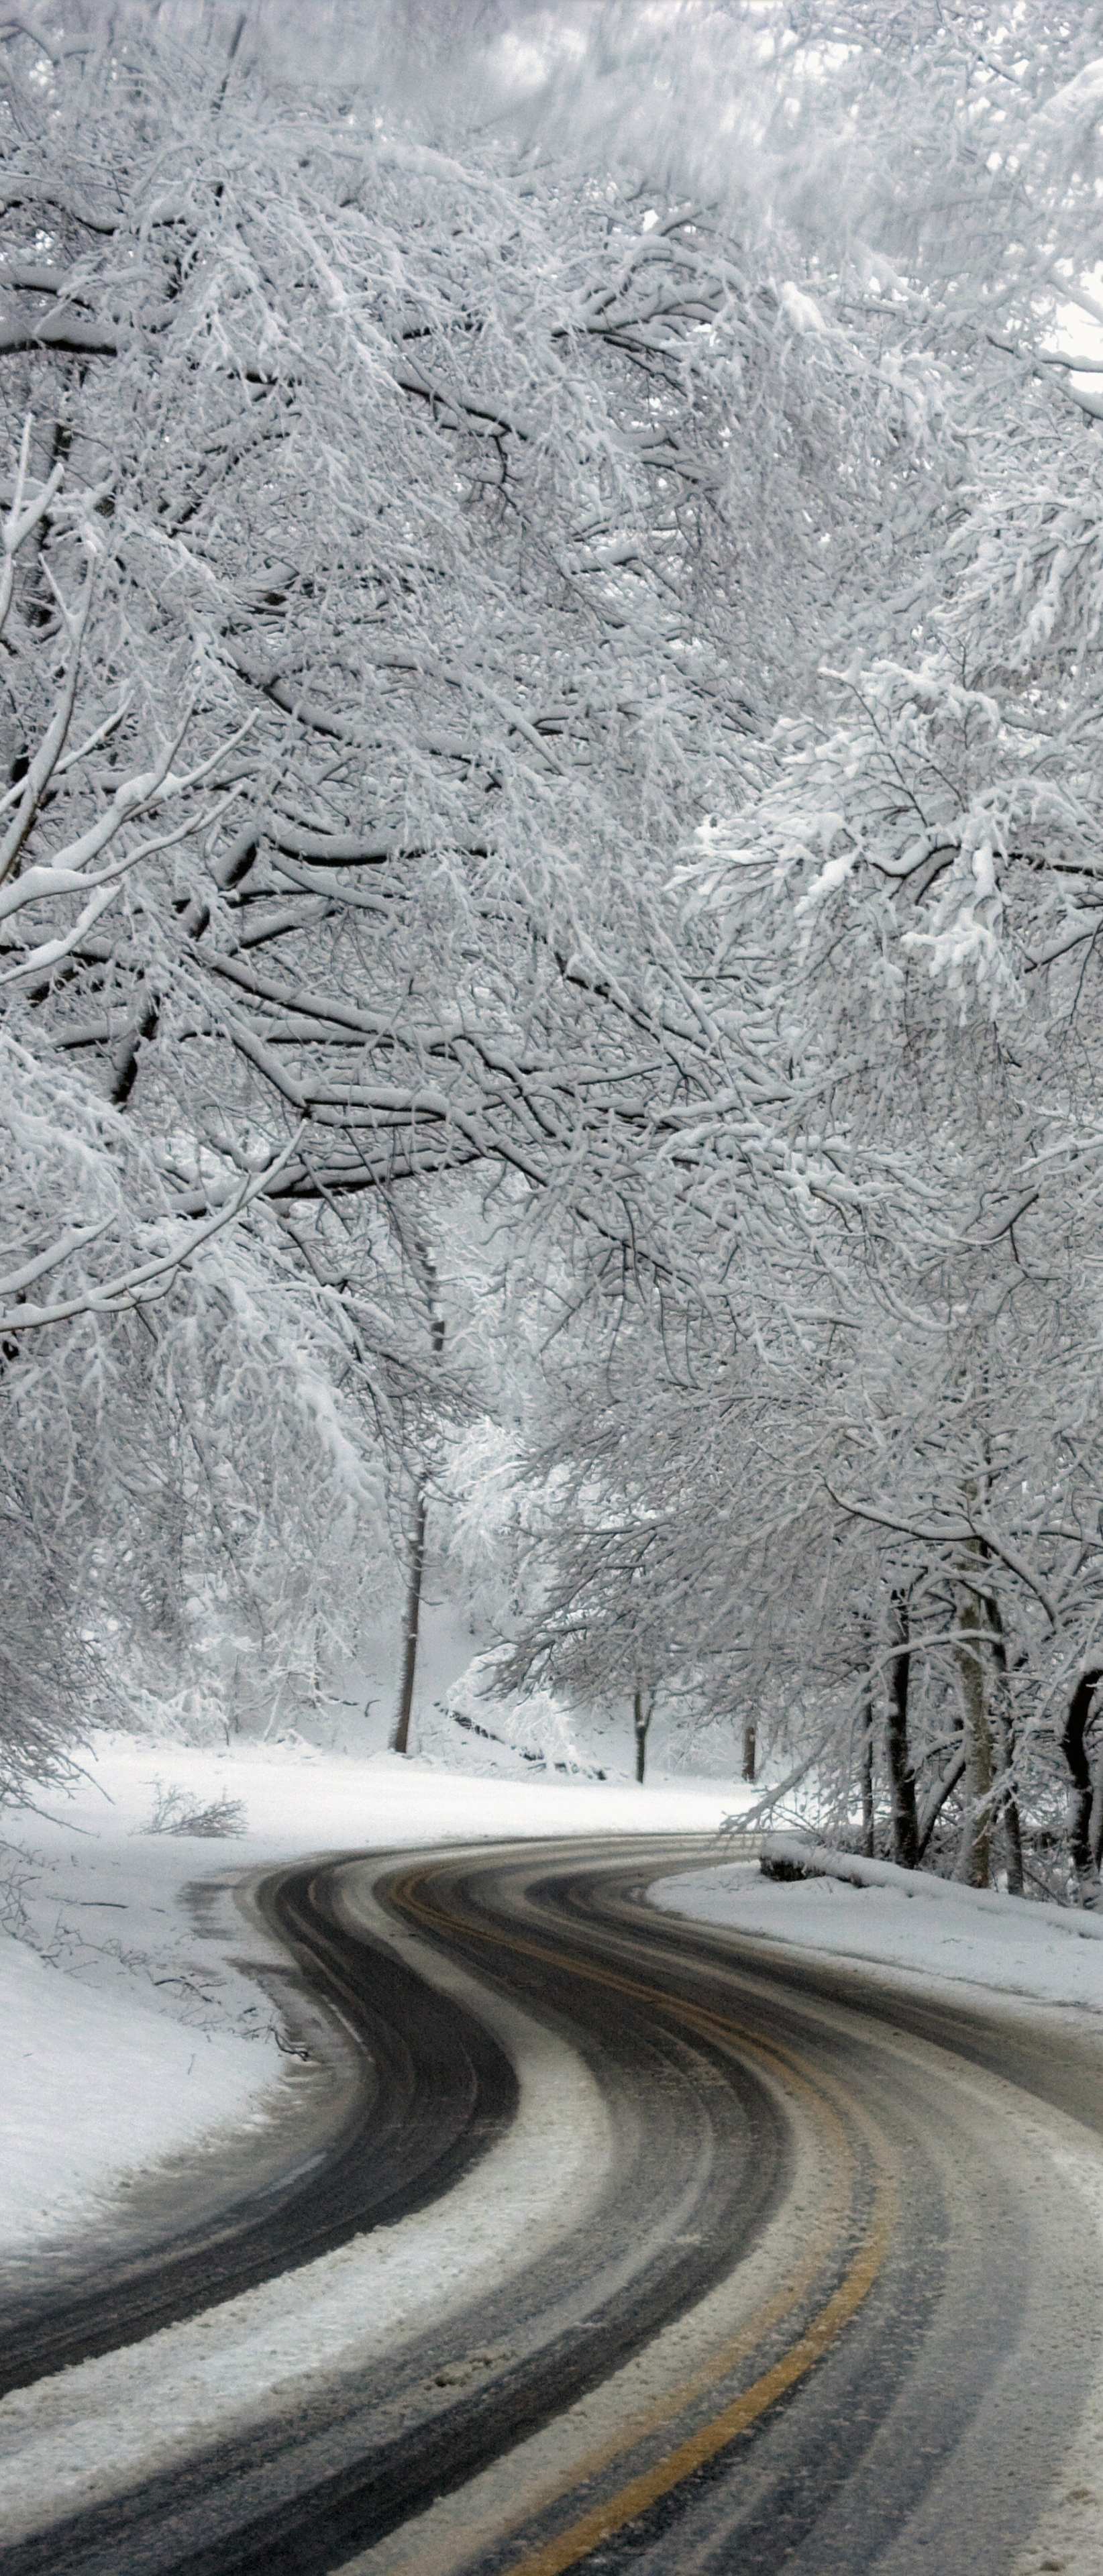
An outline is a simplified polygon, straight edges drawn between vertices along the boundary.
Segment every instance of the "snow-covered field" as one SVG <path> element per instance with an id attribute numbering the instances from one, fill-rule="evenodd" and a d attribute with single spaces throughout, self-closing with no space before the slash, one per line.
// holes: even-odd
<path id="1" fill-rule="evenodd" d="M 270 2119 L 289 2074 L 277 2044 L 277 2017 L 255 1982 L 232 1964 L 234 1950 L 264 1948 L 224 1901 L 224 1947 L 196 1919 L 187 1888 L 311 1852 L 493 1837 L 627 1831 L 711 1831 L 745 1793 L 730 1784 L 656 1780 L 646 1786 L 469 1777 L 380 1753 L 363 1760 L 295 1745 L 243 1743 L 218 1751 L 105 1735 L 97 1737 L 77 1793 L 50 1801 L 50 1813 L 7 1811 L 0 1858 L 0 2027 L 8 2076 L 0 2101 L 0 2241 L 13 2250 L 95 2218 L 109 2196 L 158 2159 L 204 2138 L 215 2147 L 220 2127 Z M 237 1830 L 218 1839 L 149 1829 L 159 1798 L 173 1821 L 186 1809 L 238 1802 Z"/>
<path id="2" fill-rule="evenodd" d="M 1103 2014 L 1103 1920 L 1046 1904 L 1028 1903 L 993 1892 L 980 1893 L 876 1863 L 867 1875 L 879 1882 L 861 1887 L 829 1875 L 783 1884 L 763 1878 L 757 1861 L 741 1861 L 657 1881 L 650 1900 L 665 1911 L 775 1941 L 944 1982 L 962 1983 L 1063 2006 L 1077 2005 Z"/>

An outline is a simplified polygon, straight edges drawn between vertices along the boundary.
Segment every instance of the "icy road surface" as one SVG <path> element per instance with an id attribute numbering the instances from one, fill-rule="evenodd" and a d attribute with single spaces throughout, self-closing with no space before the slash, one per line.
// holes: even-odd
<path id="1" fill-rule="evenodd" d="M 734 1929 L 677 1922 L 644 1902 L 645 1886 L 675 1855 L 625 1841 L 457 1851 L 281 1874 L 264 1901 L 299 1953 L 316 1922 L 319 2012 L 326 1980 L 369 2017 L 385 1992 L 404 1993 L 393 2058 L 413 2050 L 411 2081 L 383 2098 L 378 2150 L 399 2164 L 402 2132 L 426 2155 L 434 2054 L 452 2032 L 442 2153 L 474 2156 L 437 2200 L 186 2324 L 13 2394 L 0 2409 L 7 2444 L 5 2576 L 113 2576 L 201 2568 L 210 2576 L 365 2570 L 380 2576 L 548 2576 L 574 2565 L 682 2576 L 727 2569 L 792 2576 L 1030 2576 L 1055 2562 L 1081 2576 L 1098 2567 L 1103 2165 L 1103 2064 L 1097 2019 L 808 1955 Z M 464 2111 L 454 2068 L 467 2045 L 472 2073 Z"/>

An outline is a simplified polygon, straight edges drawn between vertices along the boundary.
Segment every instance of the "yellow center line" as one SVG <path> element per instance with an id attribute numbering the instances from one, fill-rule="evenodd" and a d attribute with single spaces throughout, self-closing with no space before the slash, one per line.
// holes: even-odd
<path id="1" fill-rule="evenodd" d="M 728 2017 L 604 1965 L 600 1966 L 503 1929 L 486 1928 L 440 1910 L 415 1893 L 431 1874 L 421 1869 L 387 1889 L 390 1897 L 405 1913 L 433 1928 L 470 1938 L 558 1968 L 585 1981 L 665 2009 L 706 2029 L 735 2039 L 753 2053 L 791 2070 L 787 2053 L 749 2033 Z"/>
<path id="2" fill-rule="evenodd" d="M 785 2075 L 811 2102 L 820 2120 L 842 2130 L 824 2097 L 831 2093 L 872 2139 L 869 2126 L 837 2082 L 819 2068 L 813 2078 L 798 2072 L 794 2054 L 750 2032 L 729 2016 L 604 1965 L 598 1965 L 503 1929 L 485 1928 L 432 1906 L 416 1893 L 433 1873 L 421 1868 L 390 1887 L 388 1893 L 401 1910 L 430 1927 L 471 1938 L 557 1968 L 584 1981 L 655 2006 L 709 2035 L 716 2034 Z"/>
<path id="3" fill-rule="evenodd" d="M 865 2136 L 878 2171 L 870 2227 L 842 2282 L 781 2358 L 705 2425 L 550 2542 L 515 2563 L 508 2576 L 559 2576 L 729 2445 L 815 2365 L 868 2295 L 891 2243 L 897 2208 L 897 2188 L 883 2135 L 822 2068 L 812 2077 L 800 2071 L 792 2053 L 751 2034 L 729 2017 L 614 1970 L 514 1935 L 459 1921 L 427 1902 L 420 1892 L 430 1873 L 421 1869 L 387 1891 L 401 1910 L 437 1930 L 463 1934 L 558 1968 L 604 1988 L 656 2006 L 706 2034 L 721 2037 L 777 2072 L 805 2099 L 828 2142 L 835 2183 L 815 2239 L 791 2278 L 707 2364 L 639 2415 L 589 2459 L 576 2462 L 555 2492 L 562 2494 L 683 2412 L 686 2405 L 723 2377 L 803 2298 L 849 2205 L 854 2159 L 842 2122 L 826 2095 L 842 2103 Z M 556 2496 L 545 2491 L 536 2510 L 546 2509 Z M 516 2518 L 530 2518 L 531 2505 Z"/>
<path id="4" fill-rule="evenodd" d="M 866 2297 L 880 2269 L 892 2238 L 896 2201 L 891 2185 L 883 2181 L 878 2190 L 871 2229 L 845 2280 L 787 2353 L 743 2394 L 651 2468 L 631 2480 L 611 2498 L 574 2522 L 565 2532 L 514 2563 L 508 2576 L 560 2576 L 713 2458 L 762 2415 L 821 2358 Z"/>

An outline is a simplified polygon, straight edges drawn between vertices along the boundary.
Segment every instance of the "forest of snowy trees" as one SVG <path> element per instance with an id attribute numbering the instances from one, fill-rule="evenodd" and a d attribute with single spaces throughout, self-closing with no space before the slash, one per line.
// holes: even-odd
<path id="1" fill-rule="evenodd" d="M 1101 1268 L 1103 812 L 1103 9 L 1030 0 L 673 0 L 659 8 L 313 9 L 165 5 L 0 5 L 4 154 L 0 193 L 0 1351 L 0 1785 L 56 1776 L 87 1720 L 206 1697 L 244 1728 L 348 1656 L 382 1587 L 400 1609 L 416 1498 L 499 1547 L 500 1680 L 729 1727 L 735 1768 L 745 1725 L 828 1826 L 902 1861 L 1093 1901 L 1103 1842 L 1103 1272 Z"/>

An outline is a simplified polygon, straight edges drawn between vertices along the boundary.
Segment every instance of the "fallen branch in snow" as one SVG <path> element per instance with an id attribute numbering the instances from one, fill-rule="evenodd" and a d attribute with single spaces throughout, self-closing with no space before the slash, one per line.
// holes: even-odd
<path id="1" fill-rule="evenodd" d="M 607 1778 L 604 1769 L 592 1768 L 581 1763 L 558 1759 L 553 1755 L 550 1760 L 542 1749 L 516 1744 L 507 1737 L 498 1734 L 469 1715 L 454 1708 L 447 1708 L 444 1712 L 460 1729 L 474 1734 L 495 1745 L 499 1745 L 522 1760 L 548 1771 L 553 1770 L 603 1782 Z"/>
<path id="2" fill-rule="evenodd" d="M 283 2036 L 277 2025 L 273 2022 L 268 2027 L 268 2033 L 274 2040 L 278 2051 L 283 2055 L 292 2057 L 302 2062 L 309 2062 L 311 2054 L 309 2048 L 299 2045 Z"/>
<path id="3" fill-rule="evenodd" d="M 801 1784 L 813 1768 L 827 1744 L 830 1730 L 826 1728 L 816 1740 L 812 1748 L 778 1785 L 762 1794 L 751 1807 L 725 1813 L 718 1829 L 720 1836 L 738 1840 L 754 1832 L 763 1818 L 771 1814 L 793 1789 Z"/>
<path id="4" fill-rule="evenodd" d="M 974 1890 L 924 1871 L 910 1871 L 895 1864 L 870 1859 L 781 1832 L 765 1838 L 760 1851 L 761 1874 L 776 1881 L 792 1881 L 819 1877 L 830 1878 L 858 1888 L 882 1888 L 903 1896 L 967 1905 L 986 1911 L 998 1911 L 1020 1922 L 1023 1917 L 1023 1900 L 994 1890 Z M 1047 1926 L 1086 1938 L 1103 1940 L 1103 1917 L 1053 1905 L 1047 1913 Z"/>
<path id="5" fill-rule="evenodd" d="M 174 1785 L 164 1786 L 157 1780 L 154 1808 L 150 1823 L 143 1829 L 146 1833 L 205 1838 L 240 1837 L 247 1831 L 245 1804 L 224 1791 L 207 1801 L 190 1790 Z"/>

